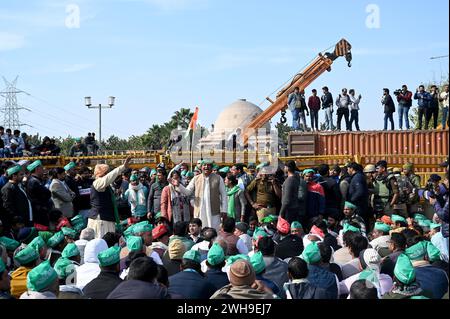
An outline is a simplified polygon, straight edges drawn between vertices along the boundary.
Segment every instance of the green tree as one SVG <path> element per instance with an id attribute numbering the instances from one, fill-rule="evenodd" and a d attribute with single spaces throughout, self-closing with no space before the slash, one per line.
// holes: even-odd
<path id="1" fill-rule="evenodd" d="M 173 128 L 181 127 L 183 129 L 187 129 L 189 125 L 191 119 L 194 113 L 189 109 L 183 108 L 179 109 L 181 110 L 175 112 L 175 113 L 172 117 L 170 122 L 168 124 Z"/>
<path id="2" fill-rule="evenodd" d="M 286 145 L 288 145 L 288 138 L 289 132 L 293 131 L 292 127 L 286 124 L 286 123 L 283 124 L 279 122 L 275 125 L 276 130 L 277 128 L 279 141 L 281 141 Z"/>

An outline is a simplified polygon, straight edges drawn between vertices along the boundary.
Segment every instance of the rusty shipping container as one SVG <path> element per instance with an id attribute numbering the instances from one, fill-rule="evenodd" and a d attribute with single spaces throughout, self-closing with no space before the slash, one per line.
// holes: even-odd
<path id="1" fill-rule="evenodd" d="M 439 165 L 449 153 L 448 145 L 449 141 L 449 130 L 432 130 L 428 131 L 375 131 L 353 132 L 325 132 L 311 133 L 291 132 L 289 135 L 289 156 L 331 156 L 360 156 L 362 164 L 369 163 L 374 163 L 381 159 L 387 159 L 390 165 L 398 166 L 407 161 L 413 162 L 419 167 L 418 171 L 426 172 L 439 170 Z"/>

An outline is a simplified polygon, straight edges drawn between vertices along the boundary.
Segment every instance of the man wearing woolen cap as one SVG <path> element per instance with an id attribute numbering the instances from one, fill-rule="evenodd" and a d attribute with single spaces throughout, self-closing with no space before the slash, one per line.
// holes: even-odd
<path id="1" fill-rule="evenodd" d="M 256 279 L 256 274 L 251 264 L 247 260 L 239 259 L 232 264 L 229 271 L 229 276 L 230 284 L 218 290 L 210 299 L 218 299 L 224 295 L 228 295 L 235 299 L 274 299 L 273 292 Z"/>
<path id="2" fill-rule="evenodd" d="M 109 232 L 115 232 L 115 225 L 119 223 L 118 209 L 114 193 L 110 185 L 128 168 L 132 157 L 127 157 L 123 164 L 110 172 L 108 164 L 96 164 L 94 171 L 95 180 L 91 188 L 91 209 L 87 227 L 94 229 L 96 239 L 97 238 L 103 238 L 104 235 Z"/>

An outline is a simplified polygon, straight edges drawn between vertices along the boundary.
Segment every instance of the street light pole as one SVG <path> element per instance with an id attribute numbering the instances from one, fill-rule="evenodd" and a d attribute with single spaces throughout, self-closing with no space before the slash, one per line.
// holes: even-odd
<path id="1" fill-rule="evenodd" d="M 111 96 L 107 99 L 109 99 L 108 105 L 104 105 L 100 104 L 95 106 L 96 105 L 93 106 L 91 102 L 91 97 L 85 97 L 85 104 L 88 108 L 93 109 L 98 109 L 99 111 L 99 126 L 98 130 L 99 134 L 99 148 L 101 148 L 102 138 L 102 117 L 101 119 L 102 112 L 102 108 L 109 109 L 115 104 L 115 96 Z"/>

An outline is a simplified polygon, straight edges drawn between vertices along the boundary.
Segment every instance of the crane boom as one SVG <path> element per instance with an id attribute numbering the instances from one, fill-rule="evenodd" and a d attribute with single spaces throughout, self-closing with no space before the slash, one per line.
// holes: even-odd
<path id="1" fill-rule="evenodd" d="M 304 70 L 296 75 L 292 81 L 279 92 L 278 92 L 276 100 L 265 110 L 259 115 L 251 121 L 249 125 L 243 130 L 244 145 L 248 145 L 248 140 L 250 136 L 254 135 L 257 130 L 262 127 L 273 117 L 280 111 L 287 109 L 287 101 L 288 95 L 292 92 L 295 87 L 299 87 L 300 91 L 304 89 L 322 74 L 326 71 L 331 71 L 331 64 L 340 56 L 345 56 L 350 68 L 352 59 L 351 50 L 351 45 L 347 40 L 342 39 L 336 44 L 334 52 L 322 54 L 321 53 L 316 57 L 312 63 L 307 66 Z"/>

